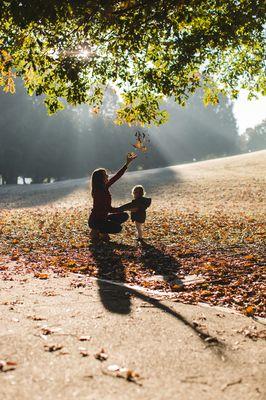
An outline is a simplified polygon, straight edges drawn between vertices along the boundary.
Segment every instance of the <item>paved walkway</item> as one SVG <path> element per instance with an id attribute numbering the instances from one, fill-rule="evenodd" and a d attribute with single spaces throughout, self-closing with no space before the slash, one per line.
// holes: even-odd
<path id="1" fill-rule="evenodd" d="M 248 336 L 255 335 L 266 327 L 244 316 L 206 307 L 185 305 L 171 300 L 165 300 L 161 295 L 152 294 L 72 275 L 64 278 L 51 277 L 47 280 L 36 279 L 31 276 L 17 278 L 13 281 L 0 281 L 0 361 L 0 370 L 0 396 L 6 400 L 94 399 L 183 400 L 233 399 L 250 400 L 263 399 L 263 381 L 265 377 L 265 343 L 262 339 L 252 340 Z"/>

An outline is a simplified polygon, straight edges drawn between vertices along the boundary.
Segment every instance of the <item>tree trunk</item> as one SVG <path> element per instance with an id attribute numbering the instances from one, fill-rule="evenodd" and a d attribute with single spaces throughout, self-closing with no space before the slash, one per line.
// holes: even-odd
<path id="1" fill-rule="evenodd" d="M 46 179 L 42 176 L 35 176 L 32 178 L 32 182 L 30 183 L 34 184 L 38 184 L 43 183 L 44 179 Z"/>
<path id="2" fill-rule="evenodd" d="M 3 178 L 3 183 L 7 185 L 16 184 L 17 184 L 17 176 L 13 175 L 9 174 L 11 175 L 3 175 L 2 180 Z"/>

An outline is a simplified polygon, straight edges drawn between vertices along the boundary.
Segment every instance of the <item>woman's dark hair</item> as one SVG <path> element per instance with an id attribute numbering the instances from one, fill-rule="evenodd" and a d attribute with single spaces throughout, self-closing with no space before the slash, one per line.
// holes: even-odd
<path id="1" fill-rule="evenodd" d="M 101 168 L 94 170 L 94 172 L 92 173 L 91 182 L 91 192 L 92 196 L 93 196 L 96 190 L 102 190 L 105 188 L 105 184 L 104 180 L 106 172 L 107 171 L 103 168 Z"/>

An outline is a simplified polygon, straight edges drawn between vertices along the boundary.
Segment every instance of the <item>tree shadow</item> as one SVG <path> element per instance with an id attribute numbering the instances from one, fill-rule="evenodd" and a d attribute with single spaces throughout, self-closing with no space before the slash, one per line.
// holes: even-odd
<path id="1" fill-rule="evenodd" d="M 137 250 L 136 247 L 123 244 L 113 243 L 99 245 L 90 245 L 90 250 L 98 268 L 97 280 L 99 296 L 103 305 L 108 311 L 125 315 L 131 313 L 131 297 L 133 296 L 148 303 L 171 316 L 189 328 L 208 346 L 215 346 L 217 354 L 222 355 L 224 344 L 214 337 L 205 332 L 196 324 L 187 320 L 184 316 L 163 303 L 159 300 L 146 294 L 141 291 L 127 285 L 126 282 L 125 269 L 123 264 L 122 257 L 125 257 L 125 251 L 134 260 L 134 254 Z M 149 244 L 144 246 L 145 251 L 140 256 L 144 266 L 156 272 L 161 274 L 166 278 L 174 272 L 177 272 L 179 265 L 177 261 L 170 256 L 164 254 L 153 246 Z M 149 263 L 149 258 L 152 253 L 152 259 L 157 256 L 158 266 Z M 170 262 L 167 266 L 163 263 Z"/>
<path id="2" fill-rule="evenodd" d="M 79 197 L 84 191 L 84 197 L 87 190 L 88 182 L 87 178 L 69 180 L 52 183 L 19 185 L 6 185 L 0 186 L 0 205 L 1 209 L 13 209 L 28 208 L 42 206 L 60 201 L 64 202 L 66 197 L 72 194 Z M 78 191 L 78 195 L 74 193 Z"/>
<path id="3" fill-rule="evenodd" d="M 73 200 L 73 203 L 79 203 L 81 198 L 85 204 L 87 202 L 89 177 L 85 178 L 73 179 L 44 184 L 10 185 L 0 185 L 0 209 L 15 209 L 37 207 L 60 202 L 65 203 L 66 198 Z M 126 174 L 118 184 L 114 185 L 111 190 L 113 198 L 116 202 L 127 202 L 132 188 L 136 183 L 136 181 L 140 181 L 151 196 L 158 192 L 158 186 L 162 191 L 165 186 L 171 185 L 175 187 L 182 184 L 182 181 L 179 173 L 171 167 L 167 167 L 138 171 L 131 171 Z"/>

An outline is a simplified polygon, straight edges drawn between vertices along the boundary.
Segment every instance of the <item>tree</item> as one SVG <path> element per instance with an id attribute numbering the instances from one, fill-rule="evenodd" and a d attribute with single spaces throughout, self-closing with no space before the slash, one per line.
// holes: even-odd
<path id="1" fill-rule="evenodd" d="M 16 84 L 18 89 L 16 94 L 13 96 L 0 93 L 1 113 L 0 118 L 0 173 L 3 177 L 3 181 L 8 184 L 17 183 L 18 176 L 25 177 L 31 177 L 33 182 L 40 183 L 46 178 L 53 177 L 57 179 L 70 176 L 73 168 L 73 158 L 75 154 L 76 142 L 75 134 L 73 136 L 74 124 L 70 117 L 71 113 L 67 108 L 61 113 L 57 114 L 51 118 L 48 117 L 38 99 L 27 97 L 22 84 L 19 80 Z"/>
<path id="2" fill-rule="evenodd" d="M 218 103 L 220 92 L 235 98 L 241 88 L 248 89 L 251 97 L 256 92 L 265 93 L 264 54 L 264 29 L 266 5 L 260 0 L 140 0 L 100 0 L 96 1 L 48 0 L 29 1 L 25 0 L 4 0 L 0 6 L 0 79 L 5 91 L 14 91 L 14 74 L 23 78 L 29 94 L 45 95 L 45 102 L 51 114 L 63 107 L 62 99 L 73 105 L 88 103 L 97 111 L 102 102 L 105 89 L 110 85 L 119 88 L 122 103 L 116 117 L 118 123 L 140 124 L 161 123 L 167 119 L 165 111 L 160 108 L 160 102 L 165 97 L 172 97 L 180 104 L 184 104 L 190 95 L 199 87 L 203 88 L 205 102 Z"/>
<path id="3" fill-rule="evenodd" d="M 244 151 L 254 151 L 266 149 L 266 119 L 261 122 L 261 123 L 257 125 L 253 128 L 248 128 L 245 132 L 243 136 L 244 138 Z"/>
<path id="4" fill-rule="evenodd" d="M 58 180 L 66 178 L 75 178 L 86 176 L 97 167 L 104 166 L 115 171 L 122 154 L 135 149 L 131 146 L 135 141 L 136 127 L 117 126 L 113 123 L 112 118 L 116 111 L 118 98 L 114 92 L 109 90 L 100 112 L 96 114 L 90 112 L 87 106 L 72 107 L 67 106 L 64 111 L 48 117 L 39 98 L 27 96 L 21 82 L 16 82 L 17 90 L 15 95 L 0 93 L 0 171 L 6 183 L 16 183 L 18 176 L 25 177 L 31 177 L 34 183 L 39 183 L 52 178 Z M 232 103 L 224 97 L 220 97 L 218 106 L 211 106 L 205 107 L 202 102 L 202 92 L 197 92 L 188 102 L 186 107 L 177 107 L 171 99 L 166 104 L 166 108 L 170 116 L 169 122 L 162 127 L 145 129 L 150 139 L 147 153 L 140 153 L 134 164 L 135 169 L 145 169 L 158 167 L 228 154 L 232 154 L 238 151 L 238 137 L 236 123 L 232 110 Z"/>
<path id="5" fill-rule="evenodd" d="M 169 164 L 174 164 L 196 160 L 200 160 L 208 158 L 214 158 L 218 156 L 229 155 L 239 152 L 238 139 L 238 131 L 236 121 L 233 112 L 233 106 L 231 101 L 227 98 L 220 96 L 218 106 L 204 106 L 202 102 L 202 93 L 198 90 L 188 102 L 186 107 L 181 107 L 177 108 L 173 101 L 169 100 L 166 104 L 166 108 L 170 116 L 169 121 L 162 127 L 151 129 L 151 137 L 161 149 Z"/>
<path id="6" fill-rule="evenodd" d="M 134 143 L 136 129 L 125 126 L 117 126 L 110 120 L 117 107 L 117 96 L 110 90 L 100 113 L 92 114 L 87 106 L 72 107 L 66 106 L 65 110 L 50 117 L 46 114 L 43 106 L 38 98 L 27 96 L 21 81 L 16 81 L 17 90 L 15 95 L 0 93 L 0 173 L 5 184 L 16 184 L 18 176 L 32 178 L 32 183 L 41 183 L 52 178 L 58 180 L 86 176 L 98 166 L 104 165 L 111 169 L 116 169 L 121 155 L 133 150 L 130 143 Z M 134 165 L 138 168 L 148 168 L 165 165 L 159 150 L 151 143 L 148 156 L 140 157 Z"/>

